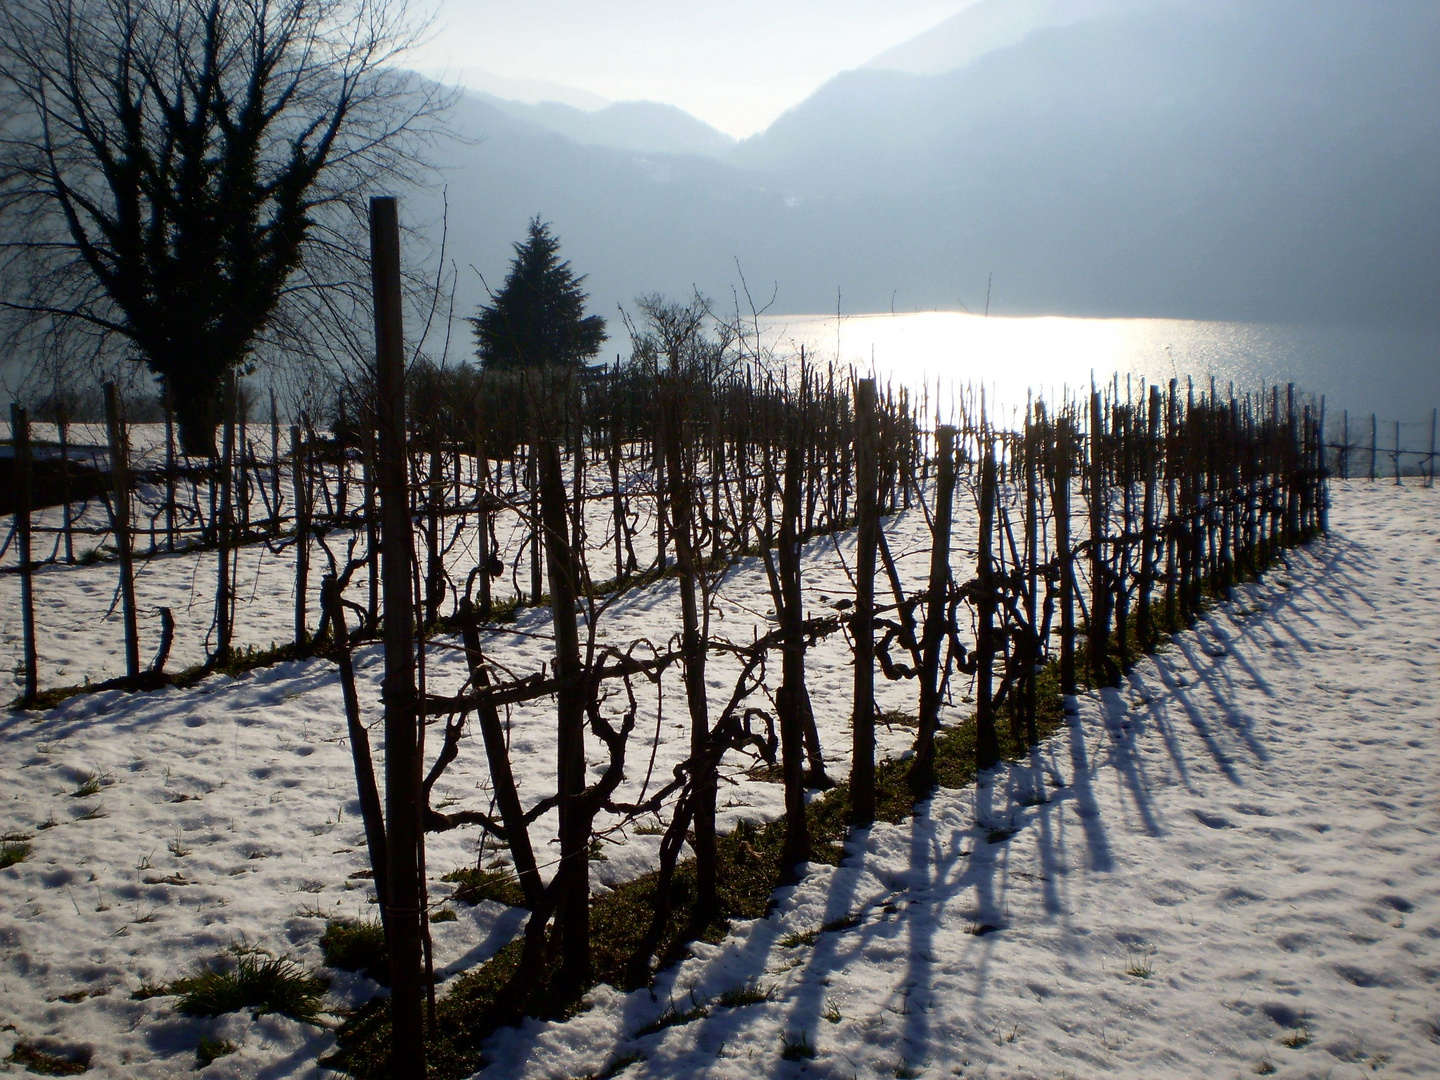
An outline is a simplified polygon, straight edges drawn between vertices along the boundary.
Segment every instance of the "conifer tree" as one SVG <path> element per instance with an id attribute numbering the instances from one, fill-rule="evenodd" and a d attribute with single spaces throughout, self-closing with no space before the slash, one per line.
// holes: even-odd
<path id="1" fill-rule="evenodd" d="M 549 365 L 578 366 L 597 354 L 605 338 L 605 323 L 602 317 L 583 314 L 587 296 L 581 287 L 584 276 L 575 277 L 569 262 L 559 259 L 559 241 L 537 214 L 529 224 L 527 240 L 513 244 L 515 255 L 503 286 L 471 321 L 476 336 L 478 357 L 487 369 L 514 369 Z"/>

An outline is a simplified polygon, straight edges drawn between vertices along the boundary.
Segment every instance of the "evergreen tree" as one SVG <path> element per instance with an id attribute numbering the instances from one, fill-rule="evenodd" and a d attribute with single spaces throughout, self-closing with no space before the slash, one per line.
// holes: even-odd
<path id="1" fill-rule="evenodd" d="M 503 286 L 471 321 L 477 340 L 477 354 L 485 368 L 512 369 L 549 365 L 577 366 L 598 353 L 606 335 L 604 319 L 583 314 L 587 296 L 580 286 L 585 276 L 575 277 L 568 262 L 558 257 L 559 241 L 537 215 L 529 224 L 527 240 L 513 244 L 515 255 Z"/>

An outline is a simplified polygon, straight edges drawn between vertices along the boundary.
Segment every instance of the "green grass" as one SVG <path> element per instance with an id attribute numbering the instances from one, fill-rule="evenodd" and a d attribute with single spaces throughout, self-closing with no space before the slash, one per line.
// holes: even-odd
<path id="1" fill-rule="evenodd" d="M 232 964 L 217 965 L 169 984 L 168 992 L 178 997 L 177 1010 L 188 1016 L 212 1017 L 249 1008 L 255 1016 L 274 1013 L 304 1022 L 314 1022 L 318 1018 L 322 996 L 327 984 L 288 960 L 242 950 Z"/>
<path id="2" fill-rule="evenodd" d="M 492 866 L 484 868 L 473 867 L 459 868 L 442 876 L 441 881 L 457 884 L 453 900 L 473 905 L 488 900 L 515 907 L 525 907 L 524 896 L 514 872 L 507 866 Z"/>
<path id="3" fill-rule="evenodd" d="M 327 966 L 350 972 L 364 972 L 382 985 L 389 985 L 389 964 L 383 925 L 377 920 L 334 919 L 329 921 L 319 943 Z"/>
<path id="4" fill-rule="evenodd" d="M 32 845 L 25 840 L 16 838 L 0 842 L 0 870 L 10 867 L 26 860 L 32 852 Z"/>
<path id="5" fill-rule="evenodd" d="M 706 1005 L 698 1003 L 683 1011 L 673 1004 L 656 1019 L 636 1030 L 633 1038 L 642 1038 L 674 1026 L 686 1024 L 709 1016 L 710 1010 Z"/>

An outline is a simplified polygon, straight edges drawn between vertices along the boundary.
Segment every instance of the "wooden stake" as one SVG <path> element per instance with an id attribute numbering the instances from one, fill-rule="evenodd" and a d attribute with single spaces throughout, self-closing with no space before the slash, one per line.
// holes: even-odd
<path id="1" fill-rule="evenodd" d="M 379 436 L 378 471 L 382 533 L 385 674 L 383 688 L 386 753 L 387 869 L 391 898 L 387 935 L 392 977 L 391 1003 L 392 1031 L 390 1067 L 391 1080 L 414 1080 L 426 1076 L 421 989 L 422 952 L 419 901 L 419 847 L 421 822 L 419 740 L 419 706 L 416 687 L 414 604 L 411 576 L 414 547 L 409 505 L 406 453 L 405 394 L 398 210 L 394 197 L 375 197 L 370 200 L 371 263 L 377 354 L 376 386 Z"/>

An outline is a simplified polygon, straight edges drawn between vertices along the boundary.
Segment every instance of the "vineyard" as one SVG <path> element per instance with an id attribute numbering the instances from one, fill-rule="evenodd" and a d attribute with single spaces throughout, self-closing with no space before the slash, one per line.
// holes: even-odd
<path id="1" fill-rule="evenodd" d="M 657 320 L 626 367 L 502 373 L 406 366 L 379 303 L 377 372 L 337 393 L 332 416 L 283 422 L 233 382 L 225 396 L 219 458 L 200 464 L 177 453 L 170 425 L 130 426 L 115 388 L 108 387 L 106 437 L 80 468 L 65 425 L 41 443 L 17 408 L 10 580 L 18 579 L 23 651 L 19 706 L 58 729 L 132 723 L 148 694 L 170 703 L 228 680 L 263 691 L 245 738 L 263 737 L 264 710 L 324 688 L 324 708 L 307 707 L 346 756 L 327 758 L 326 790 L 354 809 L 333 871 L 359 908 L 309 907 L 322 953 L 352 1000 L 326 1063 L 356 1076 L 387 1075 L 390 1047 L 425 1047 L 434 1076 L 473 1074 L 492 1033 L 525 1017 L 566 1017 L 593 986 L 642 990 L 827 865 L 839 867 L 872 824 L 903 822 L 940 787 L 961 789 L 1005 762 L 1024 761 L 1074 718 L 1078 693 L 1124 685 L 1135 664 L 1327 528 L 1329 459 L 1323 405 L 1283 386 L 1248 392 L 1182 383 L 1096 386 L 1080 397 L 1031 401 L 1019 425 L 995 426 L 979 391 L 941 400 L 800 355 L 780 362 L 737 337 L 719 343 L 697 322 Z M 48 679 L 46 659 L 82 630 L 49 604 L 85 575 L 85 591 L 120 613 L 116 672 L 91 640 L 68 662 L 84 681 Z M 175 875 L 134 887 L 136 903 L 190 886 L 178 831 Z M 1015 806 L 1043 807 L 1059 774 L 1032 767 Z M 451 929 L 462 906 L 475 905 L 484 943 Z M 982 822 L 988 844 L 1009 840 L 1013 819 Z M 162 1000 L 184 992 L 172 969 L 150 988 Z M 186 827 L 223 845 L 213 817 Z M 220 796 L 192 775 L 197 806 Z M 116 781 L 96 766 L 92 798 Z M 318 782 L 293 761 L 294 787 Z M 822 929 L 847 930 L 843 911 Z"/>

